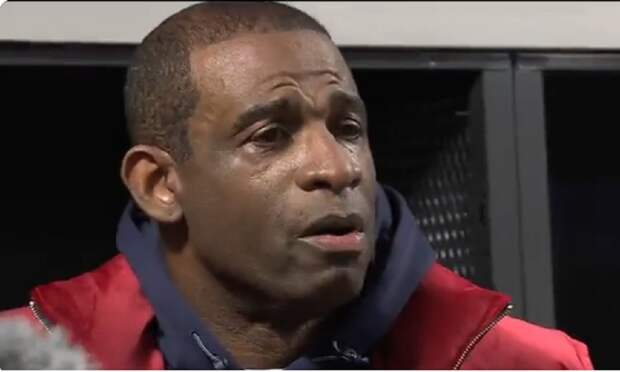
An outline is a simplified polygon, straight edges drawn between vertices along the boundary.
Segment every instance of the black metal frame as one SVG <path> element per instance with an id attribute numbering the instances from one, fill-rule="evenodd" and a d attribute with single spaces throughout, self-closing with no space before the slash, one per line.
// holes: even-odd
<path id="1" fill-rule="evenodd" d="M 541 72 L 529 69 L 516 69 L 515 74 L 515 106 L 516 149 L 518 166 L 519 206 L 520 244 L 522 259 L 524 305 L 526 309 L 527 319 L 544 326 L 553 327 L 555 323 L 552 252 L 548 186 L 547 156 L 543 80 Z"/>
<path id="2" fill-rule="evenodd" d="M 473 70 L 477 71 L 506 70 L 510 69 L 511 64 L 507 54 L 498 52 L 472 52 L 449 50 L 443 51 L 423 49 L 397 48 L 367 48 L 345 47 L 341 50 L 350 67 L 354 69 L 360 68 L 367 69 L 379 68 L 384 69 L 406 69 L 429 70 Z"/>
<path id="3" fill-rule="evenodd" d="M 537 53 L 529 52 L 517 53 L 514 58 L 515 110 L 516 138 L 519 178 L 519 195 L 521 238 L 524 301 L 527 320 L 553 327 L 555 323 L 551 229 L 549 202 L 544 89 L 544 73 L 548 71 L 620 71 L 620 52 L 570 53 L 565 51 L 560 53 Z"/>
<path id="4" fill-rule="evenodd" d="M 541 53 L 525 52 L 516 54 L 516 58 L 515 69 L 520 70 L 549 71 L 590 71 L 594 70 L 607 71 L 620 70 L 620 51 L 616 52 L 609 52 L 589 53 Z"/>
<path id="5" fill-rule="evenodd" d="M 482 89 L 484 108 L 483 118 L 486 131 L 487 168 L 489 197 L 488 210 L 489 216 L 493 275 L 495 288 L 510 295 L 515 306 L 513 315 L 527 318 L 527 310 L 524 298 L 522 259 L 520 243 L 518 174 L 516 158 L 515 138 L 514 91 L 511 69 L 503 71 L 485 71 L 482 76 Z"/>

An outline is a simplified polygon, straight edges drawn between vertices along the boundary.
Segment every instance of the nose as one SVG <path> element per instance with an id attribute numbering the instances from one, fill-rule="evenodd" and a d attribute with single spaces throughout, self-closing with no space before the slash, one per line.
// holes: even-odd
<path id="1" fill-rule="evenodd" d="M 340 194 L 348 188 L 352 189 L 358 186 L 362 178 L 362 173 L 354 147 L 348 147 L 343 143 L 339 142 L 324 125 L 317 125 L 312 128 L 308 129 L 303 137 L 303 161 L 296 174 L 296 182 L 301 189 L 308 192 L 321 189 L 328 190 L 336 194 Z"/>

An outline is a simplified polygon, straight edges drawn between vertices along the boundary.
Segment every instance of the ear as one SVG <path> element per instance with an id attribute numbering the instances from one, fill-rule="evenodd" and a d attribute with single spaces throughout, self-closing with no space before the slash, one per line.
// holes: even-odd
<path id="1" fill-rule="evenodd" d="M 152 146 L 138 145 L 131 148 L 126 154 L 123 160 L 121 170 L 121 178 L 139 207 L 151 218 L 161 223 L 173 223 L 178 221 L 184 216 L 179 201 L 179 196 L 182 189 L 175 162 L 167 152 Z"/>

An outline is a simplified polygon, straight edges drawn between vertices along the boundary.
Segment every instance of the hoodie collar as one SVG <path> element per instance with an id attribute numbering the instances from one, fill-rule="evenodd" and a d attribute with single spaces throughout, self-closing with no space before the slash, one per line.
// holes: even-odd
<path id="1" fill-rule="evenodd" d="M 376 256 L 367 276 L 363 291 L 357 299 L 337 312 L 333 318 L 335 326 L 328 331 L 307 354 L 299 358 L 289 365 L 286 369 L 305 369 L 366 368 L 371 350 L 389 330 L 399 314 L 434 261 L 434 253 L 418 227 L 403 197 L 390 187 L 379 187 L 377 198 L 376 217 L 379 232 L 376 245 Z M 145 217 L 134 204 L 130 202 L 120 222 L 117 238 L 118 245 L 136 274 L 145 295 L 153 307 L 158 325 L 158 341 L 168 368 L 181 369 L 238 369 L 232 358 L 192 310 L 171 281 L 164 264 L 157 225 Z"/>
<path id="2" fill-rule="evenodd" d="M 119 249 L 124 255 L 138 278 L 145 296 L 151 304 L 157 321 L 157 341 L 162 352 L 168 369 L 224 369 L 229 367 L 230 356 L 205 327 L 174 285 L 168 274 L 161 252 L 162 248 L 157 225 L 148 219 L 134 204 L 130 203 L 127 207 L 120 223 L 117 236 L 117 241 Z M 206 344 L 210 346 L 206 353 L 203 348 Z"/>

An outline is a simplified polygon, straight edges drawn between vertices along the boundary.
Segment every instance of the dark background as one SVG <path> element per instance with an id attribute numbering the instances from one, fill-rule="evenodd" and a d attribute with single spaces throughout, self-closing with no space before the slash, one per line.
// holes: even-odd
<path id="1" fill-rule="evenodd" d="M 557 72 L 545 74 L 545 91 L 550 197 L 557 325 L 588 341 L 596 368 L 618 368 L 619 364 L 613 359 L 618 343 L 613 341 L 612 333 L 620 329 L 617 319 L 620 309 L 620 299 L 617 294 L 620 276 L 620 152 L 618 129 L 620 118 L 618 95 L 620 88 L 620 74 L 613 72 L 576 72 L 566 73 Z"/>

